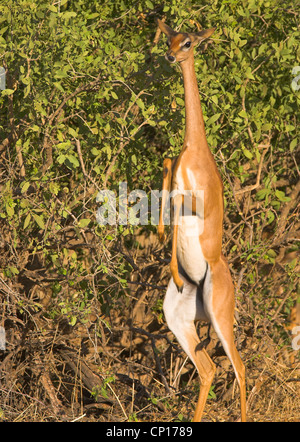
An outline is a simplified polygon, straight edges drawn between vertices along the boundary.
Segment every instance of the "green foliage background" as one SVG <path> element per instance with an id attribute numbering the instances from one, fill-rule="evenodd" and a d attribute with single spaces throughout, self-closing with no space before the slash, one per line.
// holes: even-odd
<path id="1" fill-rule="evenodd" d="M 184 90 L 179 68 L 168 65 L 164 58 L 165 47 L 164 36 L 155 44 L 156 17 L 164 17 L 173 28 L 192 31 L 200 27 L 217 27 L 212 40 L 198 49 L 195 62 L 208 139 L 224 181 L 226 208 L 224 240 L 224 250 L 229 259 L 237 287 L 237 297 L 242 313 L 254 327 L 257 316 L 267 321 L 268 334 L 279 346 L 290 341 L 283 327 L 297 298 L 299 237 L 298 204 L 299 198 L 299 91 L 292 89 L 292 69 L 300 64 L 299 33 L 299 9 L 294 1 L 241 0 L 183 1 L 76 0 L 40 1 L 28 0 L 2 0 L 0 7 L 0 64 L 6 70 L 6 88 L 0 95 L 1 200 L 0 204 L 1 254 L 1 301 L 0 320 L 6 327 L 26 337 L 25 324 L 34 323 L 37 314 L 48 323 L 65 317 L 72 327 L 85 324 L 93 311 L 97 312 L 99 324 L 111 332 L 114 325 L 114 312 L 120 317 L 136 302 L 129 296 L 131 275 L 136 273 L 138 281 L 145 283 L 149 278 L 134 252 L 143 248 L 134 237 L 139 229 L 130 226 L 102 227 L 97 225 L 95 215 L 97 210 L 96 195 L 100 189 L 107 188 L 117 192 L 119 182 L 128 182 L 128 190 L 141 189 L 148 193 L 161 187 L 162 158 L 180 153 L 184 134 Z M 150 312 L 160 320 L 162 291 L 157 289 Z M 168 281 L 159 281 L 161 262 L 150 271 L 158 287 Z M 9 330 L 10 349 L 16 348 L 18 340 Z M 150 224 L 141 231 L 146 238 L 156 230 Z M 147 250 L 142 262 L 152 258 Z"/>

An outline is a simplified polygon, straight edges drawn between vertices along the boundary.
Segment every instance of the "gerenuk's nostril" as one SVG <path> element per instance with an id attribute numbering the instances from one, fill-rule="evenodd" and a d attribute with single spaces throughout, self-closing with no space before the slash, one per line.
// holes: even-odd
<path id="1" fill-rule="evenodd" d="M 174 62 L 175 61 L 175 57 L 171 55 L 167 55 L 167 57 L 170 62 Z"/>

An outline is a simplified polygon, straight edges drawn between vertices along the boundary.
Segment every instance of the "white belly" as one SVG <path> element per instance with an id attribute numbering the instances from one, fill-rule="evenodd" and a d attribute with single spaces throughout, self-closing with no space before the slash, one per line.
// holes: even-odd
<path id="1" fill-rule="evenodd" d="M 195 283 L 199 283 L 203 278 L 205 274 L 207 265 L 203 255 L 199 239 L 199 234 L 201 234 L 201 220 L 195 216 L 184 216 L 180 218 L 178 229 L 177 254 L 178 259 L 181 265 L 187 274 Z"/>

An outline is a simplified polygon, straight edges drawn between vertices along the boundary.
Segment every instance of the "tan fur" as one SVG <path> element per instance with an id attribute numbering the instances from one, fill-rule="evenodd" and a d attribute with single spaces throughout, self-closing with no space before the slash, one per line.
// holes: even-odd
<path id="1" fill-rule="evenodd" d="M 164 159 L 163 189 L 179 192 L 173 200 L 174 211 L 173 222 L 172 253 L 170 267 L 172 278 L 165 298 L 164 309 L 169 326 L 197 368 L 201 385 L 200 393 L 194 418 L 197 422 L 201 418 L 215 370 L 214 364 L 204 350 L 198 351 L 199 340 L 194 327 L 194 321 L 201 317 L 203 310 L 215 329 L 234 368 L 240 388 L 242 421 L 246 421 L 246 402 L 245 369 L 234 343 L 233 329 L 234 313 L 234 289 L 227 261 L 222 254 L 223 196 L 223 185 L 216 164 L 208 146 L 194 65 L 193 48 L 205 38 L 207 38 L 213 33 L 213 29 L 192 34 L 178 33 L 158 19 L 159 28 L 168 36 L 169 48 L 165 57 L 171 62 L 179 62 L 183 75 L 185 95 L 186 127 L 183 149 L 176 159 Z M 194 240 L 198 242 L 196 256 L 190 249 L 192 242 L 186 237 L 184 228 L 178 228 L 180 208 L 184 202 L 183 195 L 185 191 L 193 191 L 192 208 L 196 211 L 196 190 L 204 191 L 204 229 Z M 201 281 L 194 281 L 197 270 L 197 263 L 189 263 L 189 259 L 199 260 L 200 275 L 205 277 L 203 289 L 203 306 L 197 305 L 197 285 Z M 163 198 L 158 229 L 160 240 L 164 240 L 163 212 L 166 202 Z M 185 279 L 178 271 L 178 253 L 181 258 L 180 263 L 189 279 Z M 187 312 L 182 311 L 181 306 L 186 299 Z M 203 271 L 207 265 L 208 273 Z M 190 42 L 189 47 L 185 46 L 186 42 Z"/>

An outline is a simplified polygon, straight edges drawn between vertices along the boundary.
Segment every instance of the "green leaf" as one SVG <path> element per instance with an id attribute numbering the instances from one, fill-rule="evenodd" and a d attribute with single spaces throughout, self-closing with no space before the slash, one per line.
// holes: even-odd
<path id="1" fill-rule="evenodd" d="M 27 228 L 31 219 L 31 215 L 32 214 L 28 213 L 25 219 L 23 227 L 24 230 Z"/>
<path id="2" fill-rule="evenodd" d="M 62 83 L 56 82 L 53 83 L 53 84 L 56 88 L 62 92 L 64 92 L 64 90 L 61 84 Z"/>
<path id="3" fill-rule="evenodd" d="M 275 215 L 273 211 L 269 211 L 268 213 L 267 211 L 267 216 L 268 224 L 270 224 L 274 221 L 275 217 Z"/>
<path id="4" fill-rule="evenodd" d="M 136 100 L 136 104 L 140 107 L 142 111 L 145 109 L 145 105 L 143 101 L 139 98 Z"/>
<path id="5" fill-rule="evenodd" d="M 251 159 L 253 158 L 253 154 L 248 150 L 249 149 L 243 148 L 243 152 L 246 157 L 246 158 Z"/>
<path id="6" fill-rule="evenodd" d="M 221 113 L 218 113 L 209 118 L 207 122 L 206 123 L 207 126 L 213 125 L 218 119 L 221 115 Z"/>
<path id="7" fill-rule="evenodd" d="M 14 208 L 7 203 L 6 204 L 6 211 L 9 217 L 12 217 L 14 214 Z"/>
<path id="8" fill-rule="evenodd" d="M 246 111 L 244 110 L 242 110 L 238 115 L 244 118 L 248 118 L 248 115 Z"/>
<path id="9" fill-rule="evenodd" d="M 284 192 L 282 191 L 276 190 L 275 193 L 276 197 L 282 202 L 286 202 L 291 201 L 291 198 L 286 196 Z"/>
<path id="10" fill-rule="evenodd" d="M 38 225 L 41 229 L 45 229 L 45 225 L 42 217 L 38 215 L 35 213 L 32 214 L 32 215 Z"/>
<path id="11" fill-rule="evenodd" d="M 12 89 L 6 89 L 2 90 L 2 96 L 6 96 L 10 95 L 14 93 L 14 90 Z"/>
<path id="12" fill-rule="evenodd" d="M 295 126 L 290 124 L 287 124 L 286 127 L 285 126 L 287 132 L 291 132 L 295 130 Z"/>
<path id="13" fill-rule="evenodd" d="M 82 219 L 78 222 L 78 226 L 81 228 L 87 227 L 90 224 L 91 220 L 92 219 Z"/>
<path id="14" fill-rule="evenodd" d="M 211 95 L 211 100 L 216 104 L 218 104 L 218 96 L 217 95 L 213 95 L 212 97 Z"/>
<path id="15" fill-rule="evenodd" d="M 91 151 L 92 155 L 97 156 L 102 152 L 98 149 L 94 147 L 94 148 L 91 149 Z"/>
<path id="16" fill-rule="evenodd" d="M 153 5 L 152 1 L 148 0 L 146 0 L 146 6 L 150 9 L 154 9 L 154 5 Z"/>
<path id="17" fill-rule="evenodd" d="M 29 181 L 25 181 L 21 187 L 22 187 L 21 190 L 21 192 L 22 194 L 27 192 L 28 188 L 30 187 L 30 183 Z"/>
<path id="18" fill-rule="evenodd" d="M 184 100 L 180 97 L 176 97 L 176 103 L 180 106 L 184 106 L 185 104 Z"/>
<path id="19" fill-rule="evenodd" d="M 78 137 L 78 130 L 76 131 L 71 127 L 69 127 L 69 134 L 73 137 L 75 138 Z"/>
<path id="20" fill-rule="evenodd" d="M 65 20 L 67 20 L 72 17 L 76 17 L 78 15 L 75 12 L 71 11 L 66 11 L 68 12 L 64 12 L 62 15 L 62 18 Z"/>
<path id="21" fill-rule="evenodd" d="M 293 152 L 296 146 L 297 146 L 298 141 L 295 137 L 294 141 L 293 139 L 292 142 L 291 142 L 289 147 L 291 152 Z"/>
<path id="22" fill-rule="evenodd" d="M 77 317 L 72 315 L 69 320 L 69 324 L 72 326 L 76 326 L 75 325 L 77 321 Z"/>
<path id="23" fill-rule="evenodd" d="M 29 94 L 31 89 L 31 85 L 29 84 L 25 87 L 24 92 L 24 100 Z"/>
<path id="24" fill-rule="evenodd" d="M 88 19 L 92 19 L 97 17 L 101 14 L 97 13 L 90 13 L 92 14 L 87 14 L 86 18 Z"/>
<path id="25" fill-rule="evenodd" d="M 59 164 L 63 164 L 66 158 L 66 155 L 62 154 L 58 156 L 57 159 L 57 160 Z"/>
<path id="26" fill-rule="evenodd" d="M 260 190 L 256 193 L 256 197 L 258 200 L 262 200 L 271 193 L 271 190 L 266 188 Z"/>
<path id="27" fill-rule="evenodd" d="M 75 168 L 79 167 L 79 162 L 78 160 L 74 155 L 70 154 L 71 155 L 67 155 L 66 160 L 70 162 Z"/>
<path id="28" fill-rule="evenodd" d="M 59 184 L 55 182 L 51 182 L 49 186 L 49 188 L 50 192 L 54 194 L 54 195 L 58 195 L 58 193 L 60 189 L 60 188 Z"/>

